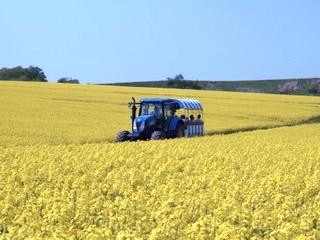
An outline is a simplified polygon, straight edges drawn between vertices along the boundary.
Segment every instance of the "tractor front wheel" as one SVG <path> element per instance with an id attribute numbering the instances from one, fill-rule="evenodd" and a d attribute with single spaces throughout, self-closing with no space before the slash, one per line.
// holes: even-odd
<path id="1" fill-rule="evenodd" d="M 160 140 L 165 138 L 166 137 L 164 132 L 162 131 L 155 131 L 153 132 L 152 132 L 151 136 L 151 140 Z"/>
<path id="2" fill-rule="evenodd" d="M 129 132 L 130 131 L 120 131 L 117 135 L 115 139 L 115 142 L 123 142 L 129 140 L 128 136 Z"/>

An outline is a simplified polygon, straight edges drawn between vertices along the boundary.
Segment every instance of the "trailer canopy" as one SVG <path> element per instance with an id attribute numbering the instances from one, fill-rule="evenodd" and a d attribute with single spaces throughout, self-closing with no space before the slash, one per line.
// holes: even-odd
<path id="1" fill-rule="evenodd" d="M 191 99 L 176 99 L 176 100 L 178 103 L 181 109 L 182 108 L 189 110 L 201 110 L 203 109 L 201 103 L 199 101 Z"/>
<path id="2" fill-rule="evenodd" d="M 152 103 L 156 103 L 161 102 L 159 103 L 164 103 L 168 104 L 175 103 L 179 104 L 179 107 L 183 109 L 190 110 L 203 110 L 203 108 L 201 104 L 198 100 L 190 99 L 185 99 L 167 98 L 143 98 L 139 100 L 142 104 L 142 102 Z"/>

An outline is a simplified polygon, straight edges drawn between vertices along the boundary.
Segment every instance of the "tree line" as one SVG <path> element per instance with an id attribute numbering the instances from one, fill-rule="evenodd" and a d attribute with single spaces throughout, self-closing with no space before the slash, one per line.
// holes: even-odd
<path id="1" fill-rule="evenodd" d="M 31 66 L 25 68 L 21 66 L 19 66 L 11 68 L 0 68 L 0 80 L 22 81 L 39 82 L 47 82 L 47 78 L 43 70 L 36 66 Z M 57 80 L 58 83 L 67 83 L 78 84 L 81 82 L 77 79 L 75 79 L 68 77 L 63 77 Z"/>
<path id="2" fill-rule="evenodd" d="M 13 80 L 28 81 L 47 82 L 46 76 L 44 72 L 41 68 L 34 66 L 29 66 L 28 68 L 24 68 L 20 66 L 16 66 L 18 67 L 10 68 L 1 68 L 0 71 L 0 79 L 3 80 Z"/>
<path id="3" fill-rule="evenodd" d="M 172 79 L 171 77 L 167 77 L 167 86 L 170 87 L 174 88 L 189 89 L 202 89 L 202 88 L 199 83 L 199 81 L 191 80 L 185 80 L 183 75 L 181 73 L 176 75 Z"/>

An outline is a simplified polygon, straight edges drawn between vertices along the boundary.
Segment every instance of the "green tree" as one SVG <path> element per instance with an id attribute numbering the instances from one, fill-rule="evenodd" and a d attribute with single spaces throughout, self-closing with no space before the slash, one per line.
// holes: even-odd
<path id="1" fill-rule="evenodd" d="M 74 84 L 78 84 L 81 82 L 77 79 L 74 79 L 66 77 L 63 77 L 59 79 L 58 78 L 57 83 L 69 83 Z"/>
<path id="2" fill-rule="evenodd" d="M 30 81 L 34 81 L 47 82 L 45 73 L 44 72 L 41 68 L 34 66 L 29 66 L 28 68 L 24 68 L 21 66 L 16 66 L 18 67 L 10 68 L 1 68 L 0 71 L 0 79 L 3 80 L 11 80 Z"/>
<path id="3" fill-rule="evenodd" d="M 29 77 L 29 79 L 32 79 L 36 81 L 46 81 L 46 76 L 44 72 L 41 68 L 34 66 L 29 66 L 27 73 L 28 73 Z"/>
<path id="4" fill-rule="evenodd" d="M 175 76 L 174 78 L 168 77 L 167 78 L 168 81 L 172 80 L 181 81 L 179 80 L 184 80 L 184 78 L 182 74 L 181 73 L 176 75 Z"/>
<path id="5" fill-rule="evenodd" d="M 320 94 L 320 80 L 312 82 L 308 90 L 310 92 L 308 93 L 315 94 Z"/>

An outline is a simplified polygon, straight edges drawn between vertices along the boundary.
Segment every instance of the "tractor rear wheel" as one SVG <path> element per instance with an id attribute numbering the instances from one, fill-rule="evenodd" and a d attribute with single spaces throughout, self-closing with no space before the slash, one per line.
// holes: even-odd
<path id="1" fill-rule="evenodd" d="M 152 132 L 151 136 L 151 140 L 160 140 L 165 138 L 166 137 L 164 132 L 162 131 L 155 131 L 153 132 Z"/>
<path id="2" fill-rule="evenodd" d="M 120 131 L 117 135 L 115 139 L 115 142 L 123 142 L 129 140 L 128 136 L 129 132 L 129 131 L 122 130 L 124 131 Z"/>

